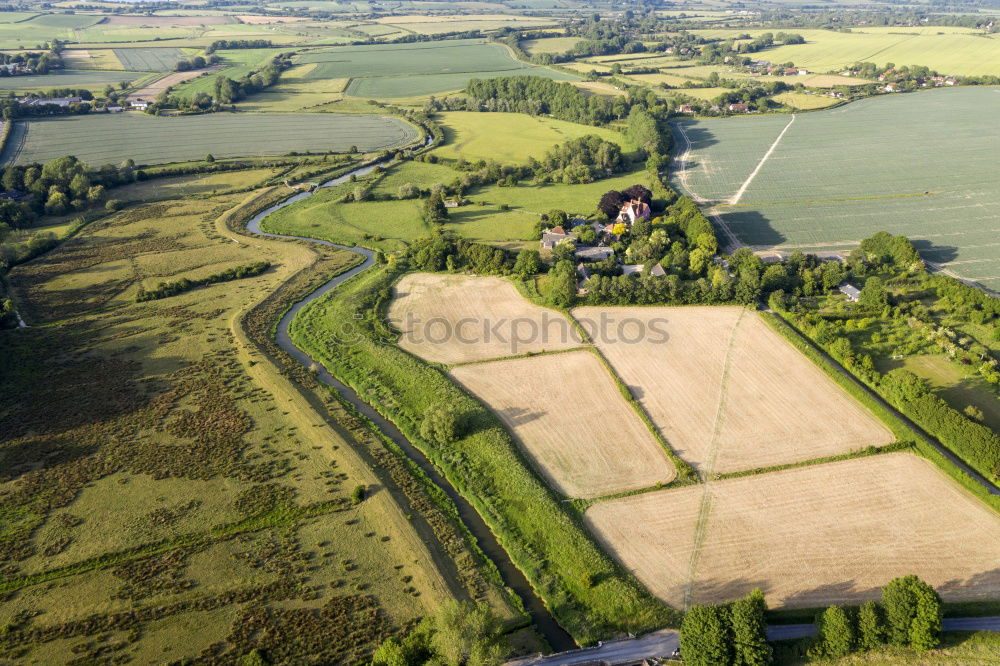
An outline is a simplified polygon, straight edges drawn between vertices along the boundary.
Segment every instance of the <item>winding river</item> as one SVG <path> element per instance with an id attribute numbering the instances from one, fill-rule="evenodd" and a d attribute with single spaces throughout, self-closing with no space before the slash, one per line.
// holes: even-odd
<path id="1" fill-rule="evenodd" d="M 414 463 L 418 465 L 437 486 L 443 489 L 456 506 L 461 519 L 476 539 L 480 548 L 496 565 L 505 584 L 520 597 L 536 629 L 557 652 L 577 647 L 572 638 L 556 621 L 520 570 L 514 564 L 495 536 L 472 505 L 462 497 L 438 469 L 388 420 L 369 404 L 362 400 L 354 390 L 331 375 L 322 364 L 294 344 L 289 333 L 290 323 L 308 304 L 328 293 L 342 283 L 374 265 L 374 252 L 366 248 L 344 246 L 320 239 L 269 233 L 261 230 L 261 223 L 274 212 L 312 196 L 315 190 L 300 193 L 255 215 L 247 224 L 247 232 L 264 237 L 291 240 L 306 240 L 329 247 L 351 251 L 364 255 L 365 260 L 353 268 L 332 278 L 289 309 L 279 322 L 276 332 L 276 342 L 285 351 L 305 366 L 318 368 L 317 377 L 321 382 L 333 388 L 399 446 Z M 379 164 L 370 164 L 323 183 L 320 187 L 332 187 L 346 182 L 353 176 L 367 175 Z"/>

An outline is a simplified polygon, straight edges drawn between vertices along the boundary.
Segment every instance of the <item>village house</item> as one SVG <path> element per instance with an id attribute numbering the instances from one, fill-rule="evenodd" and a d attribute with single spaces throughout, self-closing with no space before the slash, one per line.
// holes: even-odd
<path id="1" fill-rule="evenodd" d="M 632 224 L 638 219 L 649 219 L 651 216 L 651 211 L 648 204 L 636 199 L 634 199 L 627 202 L 623 203 L 617 220 L 628 224 Z"/>
<path id="2" fill-rule="evenodd" d="M 133 110 L 144 111 L 148 109 L 149 103 L 139 98 L 130 101 L 130 108 Z"/>
<path id="3" fill-rule="evenodd" d="M 560 225 L 547 232 L 543 233 L 541 240 L 541 248 L 552 250 L 557 244 L 570 238 Z"/>
<path id="4" fill-rule="evenodd" d="M 628 276 L 626 275 L 640 274 L 644 266 L 642 265 L 622 265 L 622 274 Z"/>
<path id="5" fill-rule="evenodd" d="M 850 284 L 845 282 L 838 286 L 838 290 L 845 295 L 850 302 L 857 302 L 860 297 L 860 290 Z"/>
<path id="6" fill-rule="evenodd" d="M 728 110 L 731 112 L 740 112 L 745 113 L 749 111 L 749 105 L 745 103 L 736 103 L 728 105 Z"/>
<path id="7" fill-rule="evenodd" d="M 692 114 L 695 112 L 693 106 L 689 104 L 685 104 L 678 107 L 678 113 L 688 113 Z"/>
<path id="8" fill-rule="evenodd" d="M 583 246 L 576 249 L 574 253 L 574 257 L 579 260 L 596 261 L 602 261 L 615 255 L 612 248 L 604 246 Z"/>

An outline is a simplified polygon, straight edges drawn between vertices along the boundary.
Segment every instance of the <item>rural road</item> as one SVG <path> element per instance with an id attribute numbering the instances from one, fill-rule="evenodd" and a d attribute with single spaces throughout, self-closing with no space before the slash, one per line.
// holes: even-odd
<path id="1" fill-rule="evenodd" d="M 569 651 L 551 655 L 520 658 L 506 662 L 505 666 L 579 666 L 595 664 L 610 666 L 622 666 L 639 662 L 645 659 L 668 657 L 679 647 L 679 632 L 671 630 L 661 630 L 640 637 L 607 642 L 600 646 Z M 948 618 L 943 619 L 943 630 L 948 631 L 1000 631 L 1000 616 L 988 617 Z M 768 625 L 767 630 L 767 640 L 772 641 L 797 639 L 815 635 L 817 631 L 815 624 L 790 624 L 786 625 Z"/>
<path id="2" fill-rule="evenodd" d="M 636 663 L 648 658 L 661 657 L 669 657 L 679 646 L 679 632 L 672 630 L 660 630 L 640 637 L 606 642 L 602 645 L 545 656 L 537 656 L 508 661 L 505 666 L 568 666 L 590 664 L 602 664 L 613 666 Z"/>

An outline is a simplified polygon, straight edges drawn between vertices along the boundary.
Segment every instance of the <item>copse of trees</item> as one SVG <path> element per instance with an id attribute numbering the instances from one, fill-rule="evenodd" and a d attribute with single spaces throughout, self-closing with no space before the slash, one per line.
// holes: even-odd
<path id="1" fill-rule="evenodd" d="M 630 89 L 625 96 L 608 97 L 597 95 L 589 96 L 571 84 L 533 76 L 514 76 L 489 79 L 471 79 L 465 88 L 469 99 L 462 103 L 466 110 L 477 111 L 503 111 L 540 115 L 547 114 L 560 119 L 595 126 L 603 126 L 613 121 L 627 118 L 633 106 L 641 106 L 658 122 L 665 122 L 669 116 L 669 110 L 665 103 L 651 91 Z"/>
<path id="2" fill-rule="evenodd" d="M 918 651 L 926 651 L 939 646 L 942 627 L 942 609 L 940 596 L 914 574 L 892 580 L 882 588 L 881 603 L 868 601 L 856 611 L 834 605 L 823 611 L 817 619 L 818 636 L 806 653 L 813 658 L 839 658 L 856 651 L 876 650 L 887 644 L 898 647 L 908 647 Z"/>
<path id="3" fill-rule="evenodd" d="M 617 144 L 603 139 L 596 135 L 586 135 L 553 147 L 544 156 L 541 160 L 530 159 L 528 165 L 537 183 L 551 182 L 568 184 L 587 183 L 624 171 L 626 163 L 622 156 L 621 149 Z"/>
<path id="4" fill-rule="evenodd" d="M 372 657 L 371 666 L 500 666 L 509 653 L 509 648 L 503 633 L 503 624 L 486 603 L 451 601 L 441 606 L 433 616 L 425 618 L 402 638 L 392 637 L 381 644 Z"/>
<path id="5" fill-rule="evenodd" d="M 205 49 L 205 53 L 209 55 L 214 53 L 218 50 L 251 49 L 264 48 L 271 48 L 275 45 L 269 40 L 261 39 L 243 39 L 239 40 L 218 40 L 214 41 Z"/>
<path id="6" fill-rule="evenodd" d="M 74 210 L 81 210 L 104 199 L 106 188 L 120 184 L 125 176 L 115 167 L 108 165 L 93 173 L 86 164 L 71 155 L 52 160 L 45 164 L 35 164 L 11 166 L 4 169 L 0 182 L 4 191 L 20 191 L 31 195 L 27 201 L 17 202 L 6 200 L 0 201 L 0 222 L 16 229 L 22 229 L 30 225 L 39 214 L 61 215 Z M 126 169 L 132 180 L 131 171 Z"/>
<path id="7" fill-rule="evenodd" d="M 692 606 L 685 615 L 681 627 L 680 645 L 684 663 L 696 666 L 763 666 L 771 662 L 772 651 L 766 640 L 766 630 L 765 615 L 767 608 L 763 592 L 756 588 L 746 597 L 729 604 Z"/>
<path id="8" fill-rule="evenodd" d="M 260 275 L 269 268 L 271 264 L 265 260 L 239 266 L 195 280 L 184 278 L 171 282 L 160 282 L 156 288 L 150 290 L 146 290 L 140 287 L 135 298 L 136 302 L 142 302 L 161 299 L 181 294 L 197 287 Z"/>

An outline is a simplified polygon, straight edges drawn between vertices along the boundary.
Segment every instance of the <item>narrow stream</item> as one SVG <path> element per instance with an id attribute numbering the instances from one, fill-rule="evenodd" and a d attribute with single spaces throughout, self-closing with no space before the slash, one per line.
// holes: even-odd
<path id="1" fill-rule="evenodd" d="M 374 252 L 366 248 L 344 246 L 320 239 L 269 233 L 261 230 L 261 222 L 277 210 L 312 196 L 315 191 L 307 191 L 296 195 L 257 214 L 246 225 L 250 233 L 270 238 L 297 240 L 306 240 L 330 247 L 352 251 L 366 256 L 363 263 L 331 279 L 289 309 L 277 325 L 276 342 L 281 348 L 305 366 L 318 368 L 317 377 L 321 382 L 332 387 L 398 445 L 414 463 L 418 465 L 436 485 L 443 489 L 456 506 L 462 520 L 476 539 L 480 548 L 496 565 L 505 584 L 520 597 L 536 629 L 557 652 L 577 647 L 572 638 L 557 622 L 475 509 L 450 483 L 431 461 L 426 458 L 393 424 L 357 395 L 355 391 L 331 375 L 324 366 L 295 345 L 289 333 L 290 323 L 305 306 L 374 264 Z M 319 187 L 331 187 L 348 181 L 352 175 L 359 176 L 371 173 L 377 165 L 373 164 L 355 170 L 324 183 Z"/>

